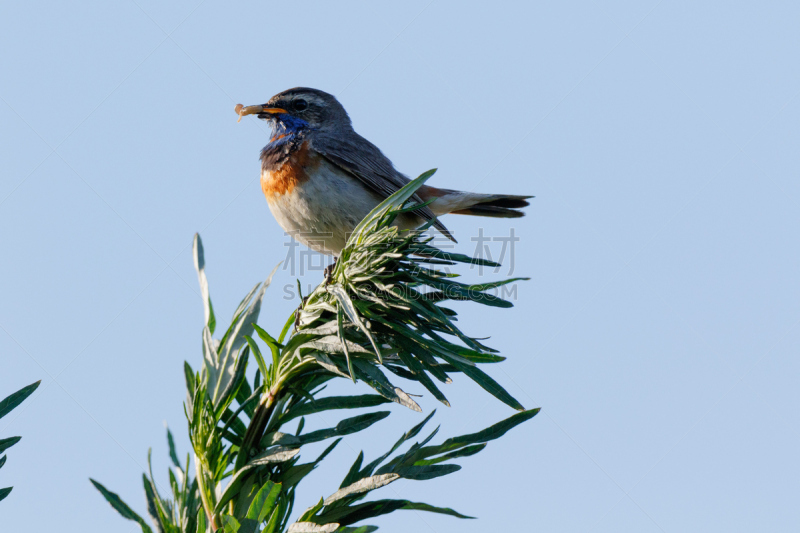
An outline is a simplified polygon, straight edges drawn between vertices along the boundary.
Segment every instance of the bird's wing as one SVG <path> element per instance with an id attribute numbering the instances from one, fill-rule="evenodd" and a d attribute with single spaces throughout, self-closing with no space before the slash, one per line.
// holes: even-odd
<path id="1" fill-rule="evenodd" d="M 411 181 L 395 169 L 389 159 L 373 144 L 353 131 L 344 136 L 337 136 L 319 133 L 311 139 L 310 147 L 331 163 L 357 179 L 381 197 L 385 199 Z M 434 220 L 436 215 L 426 206 L 414 212 L 426 220 Z M 443 234 L 452 240 L 456 241 L 447 229 L 440 221 L 436 220 L 433 225 Z M 419 203 L 424 203 L 418 194 L 414 194 L 413 199 Z"/>

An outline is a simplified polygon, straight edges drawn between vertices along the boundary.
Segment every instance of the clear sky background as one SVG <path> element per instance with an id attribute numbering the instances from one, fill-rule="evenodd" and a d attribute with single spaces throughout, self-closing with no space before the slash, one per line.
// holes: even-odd
<path id="1" fill-rule="evenodd" d="M 183 411 L 183 360 L 199 366 L 202 309 L 191 259 L 191 235 L 199 230 L 204 238 L 211 292 L 220 322 L 226 324 L 240 298 L 286 256 L 286 240 L 260 193 L 258 154 L 268 131 L 252 117 L 236 124 L 234 103 L 255 104 L 293 86 L 312 86 L 338 95 L 359 130 L 411 176 L 437 166 L 434 186 L 536 195 L 526 218 L 512 221 L 452 217 L 445 220 L 461 239 L 457 250 L 472 254 L 478 226 L 492 237 L 516 230 L 515 275 L 528 275 L 514 310 L 462 306 L 462 327 L 473 336 L 489 335 L 508 361 L 487 370 L 527 407 L 542 406 L 541 414 L 476 456 L 462 460 L 463 471 L 433 481 L 396 483 L 376 494 L 451 506 L 480 518 L 474 521 L 402 511 L 372 522 L 386 532 L 561 531 L 569 532 L 796 531 L 800 528 L 800 363 L 800 246 L 800 5 L 796 2 L 649 1 L 635 2 L 252 2 L 123 0 L 118 2 L 3 2 L 0 17 L 0 396 L 42 378 L 42 387 L 21 407 L 0 422 L 0 436 L 23 435 L 0 474 L 0 486 L 16 486 L 0 507 L 3 531 L 134 532 L 138 526 L 119 517 L 87 481 L 96 477 L 144 515 L 141 475 L 151 445 L 158 480 L 166 485 L 167 449 L 163 423 L 173 428 L 181 455 L 189 450 Z M 398 406 L 391 418 L 344 442 L 301 487 L 297 512 L 334 490 L 362 446 L 372 458 L 421 417 Z M 512 414 L 511 410 L 462 378 L 445 390 L 454 407 L 438 409 L 442 437 L 475 431 Z M 290 271 L 280 271 L 266 297 L 260 324 L 274 331 L 298 302 L 284 299 L 284 287 L 295 283 Z M 306 427 L 324 427 L 335 420 L 314 419 Z M 302 283 L 317 284 L 320 272 L 310 272 Z M 426 412 L 438 405 L 427 395 L 421 403 Z"/>

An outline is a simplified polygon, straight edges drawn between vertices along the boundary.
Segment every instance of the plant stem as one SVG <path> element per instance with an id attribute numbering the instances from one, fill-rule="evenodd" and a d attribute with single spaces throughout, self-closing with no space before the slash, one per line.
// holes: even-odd
<path id="1" fill-rule="evenodd" d="M 201 498 L 204 510 L 207 518 L 212 527 L 212 531 L 216 531 L 218 528 L 215 517 L 213 512 L 214 508 L 208 498 L 208 494 L 202 465 L 197 455 L 195 455 L 196 477 Z"/>
<path id="2" fill-rule="evenodd" d="M 269 390 L 256 409 L 254 415 L 243 439 L 243 443 L 239 450 L 234 468 L 234 472 L 240 470 L 247 462 L 251 447 L 259 441 L 265 429 L 273 408 L 278 391 L 277 389 L 279 384 L 277 384 Z"/>

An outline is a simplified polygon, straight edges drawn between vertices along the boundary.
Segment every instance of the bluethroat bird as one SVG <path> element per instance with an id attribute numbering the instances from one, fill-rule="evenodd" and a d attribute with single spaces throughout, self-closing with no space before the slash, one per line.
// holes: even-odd
<path id="1" fill-rule="evenodd" d="M 273 215 L 287 233 L 313 250 L 338 257 L 353 229 L 375 206 L 408 183 L 409 179 L 394 168 L 393 164 L 377 147 L 354 131 L 349 116 L 338 100 L 331 94 L 313 88 L 293 88 L 273 96 L 266 104 L 249 106 L 237 105 L 235 111 L 241 116 L 254 114 L 269 123 L 273 133 L 269 143 L 261 150 L 261 187 Z M 399 216 L 395 223 L 402 229 L 415 228 L 442 215 L 451 213 L 491 217 L 514 218 L 525 215 L 517 209 L 530 205 L 527 200 L 530 196 L 472 193 L 423 185 L 413 198 L 420 203 L 434 200 L 425 207 Z M 449 238 L 455 240 L 438 218 L 432 225 Z"/>

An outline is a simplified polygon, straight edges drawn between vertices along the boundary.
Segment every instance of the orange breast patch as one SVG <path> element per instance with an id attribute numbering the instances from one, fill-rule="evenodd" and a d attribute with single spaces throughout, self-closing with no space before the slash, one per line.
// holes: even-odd
<path id="1" fill-rule="evenodd" d="M 309 152 L 308 142 L 307 141 L 302 144 L 300 148 L 290 155 L 286 161 L 278 170 L 274 170 L 270 172 L 263 172 L 261 178 L 261 184 L 262 190 L 268 201 L 274 196 L 290 193 L 299 184 L 308 180 L 310 171 L 317 166 L 318 162 Z"/>

